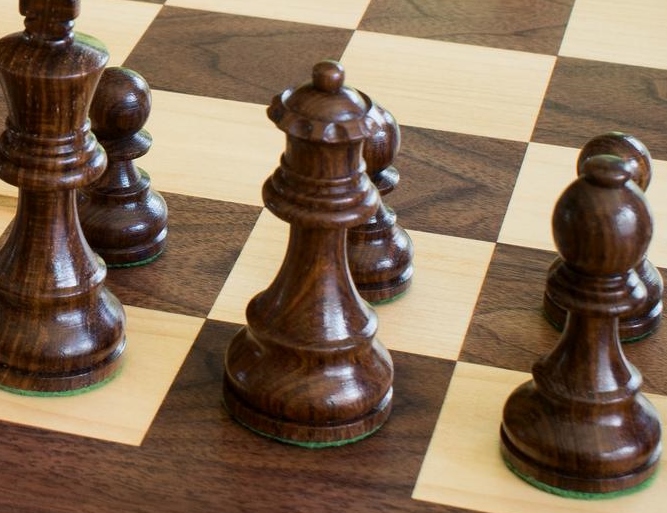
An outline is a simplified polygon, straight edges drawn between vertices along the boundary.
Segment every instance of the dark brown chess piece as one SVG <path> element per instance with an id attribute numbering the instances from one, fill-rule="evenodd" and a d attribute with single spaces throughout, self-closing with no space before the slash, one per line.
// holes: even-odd
<path id="1" fill-rule="evenodd" d="M 90 130 L 88 110 L 96 86 L 109 56 L 101 43 L 89 37 L 73 34 L 74 20 L 79 12 L 79 2 L 72 0 L 20 0 L 20 13 L 25 16 L 25 31 L 0 39 L 0 75 L 9 110 L 6 129 L 0 138 L 0 178 L 19 188 L 17 212 L 0 253 L 0 385 L 26 393 L 64 393 L 103 382 L 119 368 L 125 344 L 125 316 L 121 304 L 105 287 L 106 268 L 89 247 L 82 234 L 77 215 L 75 189 L 91 182 L 103 172 L 106 162 L 104 153 Z"/>
<path id="2" fill-rule="evenodd" d="M 314 447 L 348 443 L 371 434 L 383 424 L 390 412 L 392 401 L 393 366 L 389 353 L 376 338 L 377 315 L 357 294 L 347 266 L 346 229 L 364 222 L 377 210 L 379 195 L 363 169 L 362 144 L 372 127 L 365 103 L 356 91 L 344 85 L 344 71 L 337 62 L 325 61 L 313 66 L 312 84 L 287 90 L 274 98 L 268 110 L 269 117 L 288 137 L 280 166 L 264 184 L 263 197 L 267 208 L 290 225 L 290 236 L 285 260 L 275 279 L 268 288 L 250 301 L 246 313 L 248 324 L 232 340 L 226 352 L 224 367 L 224 401 L 230 414 L 243 424 L 258 432 L 290 443 Z"/>
<path id="3" fill-rule="evenodd" d="M 92 129 L 108 156 L 107 168 L 101 177 L 92 184 L 80 190 L 78 207 L 82 227 L 88 242 L 110 267 L 118 266 L 139 265 L 151 262 L 163 252 L 167 238 L 167 206 L 161 195 L 152 189 L 149 174 L 135 165 L 134 160 L 146 154 L 152 143 L 151 136 L 143 127 L 149 116 L 151 105 L 151 94 L 148 85 L 142 76 L 128 68 L 114 67 L 104 71 L 91 105 L 90 114 Z"/>
<path id="4" fill-rule="evenodd" d="M 602 494 L 630 489 L 644 482 L 655 472 L 661 452 L 661 428 L 657 412 L 640 391 L 642 375 L 625 359 L 618 335 L 618 317 L 640 306 L 646 297 L 646 290 L 634 269 L 646 251 L 652 234 L 652 217 L 642 192 L 632 180 L 633 163 L 615 156 L 596 155 L 582 162 L 580 177 L 567 188 L 557 203 L 553 215 L 554 238 L 563 262 L 549 276 L 549 286 L 555 302 L 568 310 L 566 323 L 558 345 L 551 354 L 540 360 L 533 366 L 533 380 L 522 385 L 513 392 L 505 405 L 501 430 L 502 452 L 510 467 L 527 480 L 550 491 L 567 495 L 571 492 Z"/>
<path id="5" fill-rule="evenodd" d="M 663 281 L 659 272 L 645 255 L 635 270 L 646 287 L 648 295 L 645 303 L 638 309 L 620 317 L 619 322 L 619 335 L 622 341 L 633 341 L 641 339 L 658 329 L 662 317 L 663 305 L 662 299 L 663 291 Z M 632 171 L 632 179 L 645 192 L 651 180 L 652 170 L 652 163 L 650 153 L 643 143 L 633 136 L 617 132 L 610 132 L 591 139 L 582 149 L 579 155 L 577 166 L 579 170 L 586 159 L 594 155 L 605 154 L 615 155 L 630 162 Z M 555 303 L 547 286 L 543 300 L 544 311 L 547 317 L 557 328 L 562 329 L 565 323 L 566 311 Z M 550 272 L 554 271 L 562 262 L 560 258 L 556 258 L 551 267 Z"/>
<path id="6" fill-rule="evenodd" d="M 410 286 L 413 273 L 413 247 L 411 239 L 403 228 L 396 223 L 396 213 L 381 200 L 378 210 L 365 224 L 348 229 L 348 256 L 351 273 L 356 286 L 361 296 L 369 302 L 376 303 L 393 299 L 405 292 Z M 365 141 L 363 155 L 367 168 L 367 173 L 378 189 L 383 198 L 395 188 L 399 181 L 399 173 L 392 164 L 400 146 L 400 129 L 392 115 L 361 92 L 369 107 L 368 116 L 372 117 L 377 128 Z"/>

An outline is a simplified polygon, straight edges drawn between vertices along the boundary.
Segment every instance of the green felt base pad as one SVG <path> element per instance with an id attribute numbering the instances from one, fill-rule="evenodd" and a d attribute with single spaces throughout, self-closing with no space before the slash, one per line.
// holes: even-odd
<path id="1" fill-rule="evenodd" d="M 158 259 L 162 255 L 164 251 L 160 251 L 160 252 L 154 255 L 142 260 L 134 262 L 122 263 L 112 263 L 106 262 L 107 267 L 111 269 L 129 268 L 143 266 L 151 263 Z"/>
<path id="2" fill-rule="evenodd" d="M 112 374 L 103 380 L 92 384 L 88 386 L 70 390 L 54 391 L 47 391 L 33 390 L 19 389 L 0 384 L 0 390 L 8 392 L 13 394 L 34 397 L 66 397 L 79 395 L 93 391 L 103 387 L 116 378 L 122 372 L 122 366 Z"/>
<path id="3" fill-rule="evenodd" d="M 531 476 L 526 475 L 522 473 L 508 461 L 503 458 L 504 463 L 513 473 L 526 482 L 536 488 L 554 495 L 579 500 L 591 500 L 612 499 L 632 494 L 647 488 L 652 484 L 655 479 L 657 474 L 657 470 L 647 479 L 636 486 L 621 490 L 606 492 L 586 492 L 575 490 L 562 489 L 542 482 Z"/>

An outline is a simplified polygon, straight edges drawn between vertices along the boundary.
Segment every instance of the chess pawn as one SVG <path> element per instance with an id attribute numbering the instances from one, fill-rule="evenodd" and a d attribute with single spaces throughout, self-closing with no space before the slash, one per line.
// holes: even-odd
<path id="1" fill-rule="evenodd" d="M 395 298 L 405 292 L 411 284 L 413 272 L 413 244 L 405 230 L 396 223 L 396 213 L 381 200 L 378 210 L 365 224 L 348 229 L 348 259 L 353 280 L 361 296 L 372 304 Z M 363 152 L 367 173 L 383 197 L 394 190 L 399 180 L 399 173 L 392 164 L 400 146 L 400 132 L 399 127 L 392 115 L 365 95 L 362 95 L 369 107 L 367 115 L 374 120 L 376 128 L 365 141 Z"/>
<path id="2" fill-rule="evenodd" d="M 150 177 L 145 171 L 135 165 L 134 160 L 147 153 L 152 143 L 151 136 L 143 127 L 149 116 L 151 105 L 151 94 L 148 85 L 141 75 L 127 68 L 113 67 L 104 71 L 91 105 L 90 114 L 93 131 L 106 151 L 108 158 L 108 165 L 102 176 L 92 184 L 79 190 L 79 215 L 84 233 L 89 243 L 111 268 L 149 263 L 159 256 L 165 248 L 167 236 L 167 206 L 162 196 L 151 188 Z"/>
<path id="3" fill-rule="evenodd" d="M 109 56 L 100 41 L 73 33 L 74 19 L 79 15 L 79 2 L 74 0 L 20 0 L 20 12 L 25 18 L 23 33 L 12 34 L 0 40 L 0 77 L 8 105 L 6 129 L 0 137 L 0 178 L 19 188 L 16 215 L 4 238 L 0 256 L 0 385 L 20 393 L 33 394 L 67 393 L 104 382 L 120 368 L 125 345 L 125 316 L 121 303 L 105 287 L 106 268 L 93 252 L 82 235 L 76 208 L 76 188 L 85 186 L 100 176 L 106 165 L 105 154 L 90 130 L 88 111 L 93 94 Z"/>
<path id="4" fill-rule="evenodd" d="M 510 468 L 530 482 L 555 493 L 566 495 L 576 492 L 602 494 L 629 489 L 642 483 L 654 473 L 661 453 L 661 427 L 657 412 L 640 391 L 642 377 L 636 368 L 625 359 L 618 335 L 618 318 L 639 307 L 646 298 L 646 290 L 634 269 L 646 251 L 652 232 L 652 220 L 649 208 L 639 187 L 632 180 L 633 162 L 610 155 L 595 155 L 582 162 L 579 178 L 565 190 L 556 205 L 553 215 L 554 238 L 563 262 L 548 277 L 553 300 L 568 311 L 564 330 L 556 349 L 533 365 L 533 380 L 522 385 L 511 394 L 505 405 L 501 430 L 501 450 Z"/>
<path id="5" fill-rule="evenodd" d="M 311 447 L 338 445 L 355 441 L 372 433 L 382 425 L 390 413 L 392 401 L 393 365 L 389 353 L 376 338 L 377 316 L 371 307 L 361 299 L 352 281 L 347 263 L 346 234 L 348 228 L 364 222 L 377 210 L 379 194 L 364 171 L 362 145 L 373 124 L 363 100 L 355 90 L 344 85 L 344 70 L 337 62 L 323 61 L 314 66 L 311 83 L 286 91 L 275 97 L 268 109 L 269 118 L 288 135 L 280 166 L 263 185 L 263 198 L 267 208 L 290 225 L 290 236 L 284 261 L 273 283 L 249 302 L 246 312 L 247 324 L 232 340 L 225 354 L 223 388 L 224 403 L 230 414 L 242 424 L 257 432 L 289 443 Z"/>
<path id="6" fill-rule="evenodd" d="M 655 267 L 644 255 L 635 270 L 647 289 L 647 300 L 641 307 L 621 316 L 619 320 L 619 335 L 622 341 L 633 341 L 643 338 L 657 330 L 662 317 L 663 305 L 662 299 L 663 291 L 663 281 L 659 271 Z M 610 132 L 591 139 L 582 149 L 579 155 L 577 166 L 580 171 L 585 160 L 592 156 L 600 154 L 608 154 L 615 155 L 630 162 L 632 171 L 632 179 L 645 192 L 651 180 L 652 170 L 652 165 L 650 153 L 643 143 L 633 136 L 617 132 Z M 561 330 L 564 325 L 566 314 L 564 309 L 555 304 L 547 287 L 545 291 L 543 304 L 545 313 L 548 319 Z M 563 262 L 557 257 L 550 268 L 549 273 L 553 272 Z"/>

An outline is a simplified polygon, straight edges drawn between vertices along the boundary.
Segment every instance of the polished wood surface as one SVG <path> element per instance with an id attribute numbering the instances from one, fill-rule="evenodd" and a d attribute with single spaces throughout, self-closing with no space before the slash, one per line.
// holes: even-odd
<path id="1" fill-rule="evenodd" d="M 248 324 L 232 340 L 225 356 L 224 402 L 231 415 L 255 431 L 287 442 L 309 446 L 330 446 L 356 441 L 377 431 L 388 418 L 392 402 L 393 365 L 389 353 L 376 337 L 377 317 L 373 309 L 363 302 L 354 285 L 347 261 L 346 241 L 347 229 L 367 221 L 378 210 L 379 194 L 364 171 L 362 149 L 365 139 L 370 135 L 374 121 L 367 113 L 367 104 L 358 92 L 344 84 L 344 69 L 337 61 L 322 61 L 313 66 L 311 83 L 296 89 L 289 89 L 274 98 L 268 110 L 269 117 L 288 137 L 280 166 L 264 184 L 263 193 L 267 208 L 290 225 L 290 236 L 283 264 L 269 287 L 250 301 L 246 313 Z"/>
<path id="2" fill-rule="evenodd" d="M 152 143 L 151 135 L 143 128 L 151 111 L 151 98 L 150 89 L 144 78 L 134 71 L 120 67 L 111 67 L 106 69 L 102 75 L 91 104 L 90 115 L 93 131 L 107 153 L 108 163 L 105 172 L 92 184 L 81 189 L 78 198 L 78 210 L 85 237 L 95 252 L 101 256 L 109 266 L 139 265 L 151 262 L 162 253 L 167 242 L 167 225 L 168 209 L 163 197 L 151 187 L 149 173 L 135 165 L 134 160 L 146 154 Z"/>
<path id="3" fill-rule="evenodd" d="M 645 254 L 635 269 L 647 290 L 647 299 L 641 306 L 619 317 L 619 335 L 622 341 L 635 341 L 648 335 L 657 329 L 662 319 L 663 304 L 662 300 L 663 290 L 663 281 L 659 272 Z M 592 138 L 581 150 L 578 157 L 577 166 L 579 172 L 584 161 L 590 157 L 599 154 L 606 154 L 615 155 L 629 163 L 632 170 L 632 179 L 645 192 L 651 180 L 652 172 L 652 160 L 649 151 L 643 143 L 631 135 L 618 132 L 612 132 Z M 547 283 L 543 302 L 546 315 L 551 322 L 561 330 L 565 324 L 566 311 L 554 303 Z M 553 272 L 555 268 L 561 264 L 562 260 L 558 257 L 553 263 L 549 272 Z"/>
<path id="4" fill-rule="evenodd" d="M 652 234 L 652 219 L 648 204 L 639 188 L 632 180 L 634 163 L 616 156 L 596 154 L 580 163 L 580 177 L 564 191 L 554 209 L 553 220 L 554 239 L 563 261 L 549 272 L 548 280 L 551 299 L 568 312 L 563 334 L 556 348 L 532 367 L 533 380 L 515 389 L 504 406 L 501 439 L 503 456 L 519 475 L 562 490 L 595 493 L 613 492 L 638 486 L 655 473 L 661 453 L 661 427 L 658 413 L 640 392 L 642 380 L 640 372 L 626 360 L 620 344 L 618 318 L 639 308 L 647 299 L 646 289 L 634 268 L 646 253 Z"/>
<path id="5" fill-rule="evenodd" d="M 125 346 L 125 314 L 119 301 L 105 286 L 106 267 L 91 250 L 82 234 L 76 208 L 75 188 L 87 185 L 104 171 L 106 157 L 90 130 L 88 111 L 94 91 L 109 56 L 100 42 L 90 38 L 75 37 L 71 27 L 79 11 L 79 2 L 67 0 L 21 0 L 20 9 L 25 18 L 25 31 L 7 36 L 0 41 L 0 71 L 9 111 L 6 128 L 0 140 L 0 178 L 19 188 L 16 215 L 0 250 L 0 319 L 0 385 L 28 393 L 66 392 L 100 383 L 112 376 L 119 368 Z"/>
<path id="6" fill-rule="evenodd" d="M 153 104 L 146 128 L 154 138 L 150 151 L 138 161 L 169 204 L 169 242 L 162 256 L 147 266 L 108 269 L 107 286 L 128 306 L 126 367 L 108 386 L 71 398 L 33 398 L 0 392 L 1 479 L 0 510 L 23 513 L 273 512 L 316 511 L 474 513 L 662 513 L 667 499 L 667 473 L 659 471 L 647 490 L 606 501 L 570 500 L 539 491 L 508 471 L 497 448 L 503 403 L 515 387 L 530 379 L 531 364 L 553 350 L 559 336 L 541 312 L 546 273 L 555 256 L 549 222 L 557 195 L 572 181 L 578 152 L 593 134 L 624 129 L 647 144 L 653 157 L 653 179 L 647 192 L 656 220 L 656 234 L 647 253 L 662 274 L 667 264 L 667 238 L 660 236 L 667 214 L 666 105 L 660 100 L 667 73 L 664 61 L 666 3 L 654 0 L 618 0 L 613 10 L 602 0 L 494 0 L 464 1 L 342 0 L 247 1 L 239 0 L 84 0 L 75 28 L 107 43 L 111 64 L 139 71 L 151 85 Z M 394 163 L 402 181 L 386 200 L 415 244 L 413 282 L 401 299 L 376 306 L 379 339 L 389 349 L 395 366 L 392 413 L 380 431 L 355 444 L 313 451 L 263 438 L 235 421 L 222 406 L 223 358 L 230 341 L 244 324 L 246 303 L 273 280 L 284 258 L 290 227 L 263 207 L 261 185 L 278 165 L 285 137 L 266 117 L 266 107 L 275 93 L 304 82 L 314 62 L 327 57 L 342 61 L 349 81 L 391 111 L 401 125 L 402 145 Z M 641 371 L 647 396 L 667 420 L 667 333 L 661 328 L 638 343 L 622 346 L 627 358 Z M 130 419 L 133 443 L 87 433 L 75 426 L 83 400 L 102 403 L 114 389 L 118 395 L 98 422 L 120 432 Z M 17 188 L 0 181 L 0 228 L 15 216 Z M 15 1 L 0 4 L 0 27 L 5 35 L 22 29 Z M 468 131 L 467 115 L 488 128 L 483 135 Z M 423 100 L 429 111 L 427 120 L 411 107 Z M 604 60 L 589 57 L 595 47 L 606 51 Z M 5 98 L 0 94 L 0 120 L 7 116 Z M 21 399 L 21 417 L 12 419 L 16 399 Z M 529 110 L 537 117 L 501 114 Z"/>

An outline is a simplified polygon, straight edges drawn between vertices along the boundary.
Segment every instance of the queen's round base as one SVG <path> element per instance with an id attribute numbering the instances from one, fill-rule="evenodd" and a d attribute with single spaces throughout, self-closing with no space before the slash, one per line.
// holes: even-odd
<path id="1" fill-rule="evenodd" d="M 318 425 L 299 423 L 283 419 L 271 417 L 247 404 L 234 393 L 226 379 L 223 384 L 223 403 L 232 418 L 254 432 L 285 443 L 311 448 L 321 448 L 345 445 L 359 441 L 369 436 L 378 430 L 387 420 L 391 412 L 393 388 L 390 388 L 379 404 L 370 411 L 360 417 L 333 424 Z"/>
<path id="2" fill-rule="evenodd" d="M 19 395 L 40 396 L 54 396 L 73 395 L 97 389 L 112 380 L 121 370 L 126 342 L 125 337 L 113 352 L 95 366 L 90 368 L 74 370 L 70 372 L 48 372 L 47 370 L 30 372 L 6 365 L 0 367 L 0 388 Z"/>

